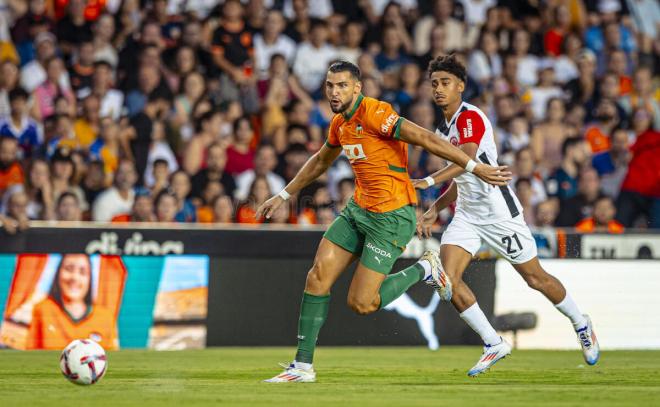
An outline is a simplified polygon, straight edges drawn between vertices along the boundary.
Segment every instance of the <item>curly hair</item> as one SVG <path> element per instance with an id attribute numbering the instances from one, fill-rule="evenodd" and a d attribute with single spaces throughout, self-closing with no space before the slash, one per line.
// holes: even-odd
<path id="1" fill-rule="evenodd" d="M 454 75 L 462 81 L 467 83 L 467 74 L 465 66 L 460 62 L 456 58 L 454 54 L 449 55 L 438 56 L 429 63 L 428 70 L 429 79 L 433 73 L 436 72 L 442 71 L 450 73 Z"/>

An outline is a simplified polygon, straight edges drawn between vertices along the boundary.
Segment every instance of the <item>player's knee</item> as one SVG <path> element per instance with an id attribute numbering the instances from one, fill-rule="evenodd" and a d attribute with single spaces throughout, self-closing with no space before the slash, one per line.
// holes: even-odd
<path id="1" fill-rule="evenodd" d="M 367 315 L 372 313 L 378 310 L 373 301 L 369 301 L 364 298 L 359 297 L 355 296 L 349 296 L 347 300 L 347 304 L 351 310 L 360 315 Z"/>
<path id="2" fill-rule="evenodd" d="M 311 294 L 315 294 L 320 295 L 325 294 L 329 288 L 327 283 L 324 277 L 324 266 L 323 262 L 315 261 L 313 265 L 309 271 L 308 271 L 305 288 L 305 291 Z"/>

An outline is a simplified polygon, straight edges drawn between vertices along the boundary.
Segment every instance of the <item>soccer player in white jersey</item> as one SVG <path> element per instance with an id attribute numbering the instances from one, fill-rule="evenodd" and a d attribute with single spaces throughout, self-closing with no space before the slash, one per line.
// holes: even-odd
<path id="1" fill-rule="evenodd" d="M 539 263 L 535 241 L 523 218 L 522 206 L 509 186 L 493 187 L 464 171 L 461 167 L 451 164 L 428 177 L 414 182 L 415 186 L 420 189 L 453 179 L 449 188 L 418 221 L 418 235 L 427 237 L 439 211 L 456 201 L 455 216 L 442 235 L 440 252 L 441 262 L 445 272 L 452 282 L 451 301 L 463 320 L 481 337 L 484 343 L 484 352 L 475 366 L 467 372 L 470 377 L 483 373 L 498 361 L 511 353 L 511 345 L 498 335 L 480 308 L 472 291 L 462 280 L 462 274 L 484 241 L 513 265 L 530 287 L 539 291 L 551 301 L 559 311 L 569 318 L 577 334 L 585 360 L 590 365 L 594 365 L 599 359 L 599 346 L 589 317 L 581 313 L 578 307 L 559 280 L 545 271 Z M 445 120 L 438 127 L 438 134 L 463 150 L 468 156 L 485 164 L 496 165 L 498 156 L 491 123 L 480 109 L 461 100 L 466 80 L 466 68 L 452 56 L 440 56 L 429 63 L 429 73 L 435 102 L 443 111 Z"/>

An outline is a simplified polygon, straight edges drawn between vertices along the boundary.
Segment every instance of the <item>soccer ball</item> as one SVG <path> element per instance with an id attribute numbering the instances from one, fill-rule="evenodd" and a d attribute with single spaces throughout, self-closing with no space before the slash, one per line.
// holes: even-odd
<path id="1" fill-rule="evenodd" d="M 62 374 L 73 383 L 81 385 L 89 385 L 99 382 L 104 375 L 107 369 L 106 355 L 104 349 L 96 342 L 90 339 L 82 339 L 71 342 L 62 352 L 60 358 L 60 366 Z"/>

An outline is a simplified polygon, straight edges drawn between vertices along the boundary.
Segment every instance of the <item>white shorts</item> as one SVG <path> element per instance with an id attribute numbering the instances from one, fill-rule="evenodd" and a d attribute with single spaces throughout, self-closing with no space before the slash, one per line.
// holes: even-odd
<path id="1" fill-rule="evenodd" d="M 537 250 L 536 243 L 527 224 L 523 221 L 523 216 L 519 215 L 515 218 L 505 220 L 495 224 L 480 225 L 471 223 L 461 218 L 454 218 L 443 233 L 441 239 L 441 245 L 449 244 L 458 246 L 464 249 L 474 256 L 480 248 L 483 241 L 512 264 L 519 264 L 527 262 L 537 256 Z"/>

